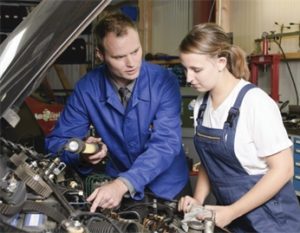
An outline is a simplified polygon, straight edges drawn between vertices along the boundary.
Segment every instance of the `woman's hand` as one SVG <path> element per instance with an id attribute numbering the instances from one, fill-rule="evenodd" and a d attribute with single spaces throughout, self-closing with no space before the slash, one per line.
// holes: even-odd
<path id="1" fill-rule="evenodd" d="M 186 213 L 190 211 L 193 205 L 201 205 L 201 203 L 197 200 L 194 198 L 190 196 L 184 196 L 186 197 L 182 197 L 179 201 L 178 206 L 178 211 L 182 211 Z"/>
<path id="2" fill-rule="evenodd" d="M 235 218 L 234 213 L 231 207 L 229 206 L 223 206 L 209 205 L 205 205 L 204 208 L 208 210 L 212 210 L 214 212 L 215 216 L 215 225 L 222 229 L 231 223 Z M 202 215 L 201 217 L 200 215 L 196 217 L 200 220 L 202 220 Z"/>

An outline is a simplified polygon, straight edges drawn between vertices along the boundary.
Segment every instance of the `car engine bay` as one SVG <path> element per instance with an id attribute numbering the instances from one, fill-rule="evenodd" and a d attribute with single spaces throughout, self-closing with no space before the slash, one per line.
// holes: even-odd
<path id="1" fill-rule="evenodd" d="M 177 202 L 161 200 L 155 198 L 149 193 L 145 193 L 145 198 L 141 201 L 134 201 L 128 197 L 124 197 L 119 207 L 112 210 L 99 210 L 95 213 L 89 212 L 90 204 L 86 201 L 86 197 L 97 187 L 106 182 L 110 182 L 111 178 L 100 174 L 95 174 L 84 178 L 61 162 L 58 155 L 55 157 L 39 153 L 32 149 L 5 139 L 1 136 L 0 141 L 1 145 L 0 164 L 0 232 L 13 232 L 24 233 L 28 232 L 39 233 L 54 233 L 58 232 L 63 233 L 140 232 L 168 232 L 172 233 L 179 232 L 214 232 L 214 225 L 212 219 L 207 219 L 204 221 L 191 222 L 189 231 L 182 229 L 182 214 L 177 211 Z M 193 224 L 195 229 L 191 231 Z"/>

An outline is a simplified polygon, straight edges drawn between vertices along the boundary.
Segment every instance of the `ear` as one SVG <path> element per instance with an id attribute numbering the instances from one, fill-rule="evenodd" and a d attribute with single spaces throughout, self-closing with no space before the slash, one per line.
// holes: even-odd
<path id="1" fill-rule="evenodd" d="M 101 62 L 104 61 L 104 56 L 98 48 L 95 49 L 95 54 L 96 58 L 98 58 Z"/>
<path id="2" fill-rule="evenodd" d="M 217 61 L 217 66 L 220 73 L 222 71 L 226 68 L 227 64 L 227 58 L 225 57 L 219 57 Z"/>

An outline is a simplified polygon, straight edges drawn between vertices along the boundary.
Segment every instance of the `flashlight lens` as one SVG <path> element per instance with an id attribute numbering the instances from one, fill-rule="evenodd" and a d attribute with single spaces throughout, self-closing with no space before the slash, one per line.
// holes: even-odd
<path id="1" fill-rule="evenodd" d="M 70 141 L 69 144 L 69 150 L 74 152 L 78 150 L 79 148 L 79 143 L 75 141 Z"/>

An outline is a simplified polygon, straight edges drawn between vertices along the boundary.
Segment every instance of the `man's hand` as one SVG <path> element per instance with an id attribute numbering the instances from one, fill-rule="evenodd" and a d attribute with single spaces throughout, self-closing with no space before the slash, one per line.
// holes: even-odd
<path id="1" fill-rule="evenodd" d="M 117 207 L 120 203 L 123 197 L 123 196 L 128 190 L 127 186 L 120 180 L 119 179 L 115 179 L 115 180 L 106 184 L 102 185 L 102 186 L 95 189 L 94 191 L 87 199 L 88 202 L 93 202 L 90 211 L 94 213 L 98 206 L 104 209 L 111 209 Z"/>
<path id="2" fill-rule="evenodd" d="M 85 142 L 85 143 L 90 144 L 99 144 L 100 148 L 100 149 L 97 153 L 93 154 L 81 154 L 81 158 L 85 161 L 94 165 L 99 163 L 101 160 L 107 156 L 107 150 L 108 152 L 107 146 L 103 143 L 101 138 L 90 137 L 89 136 Z"/>

